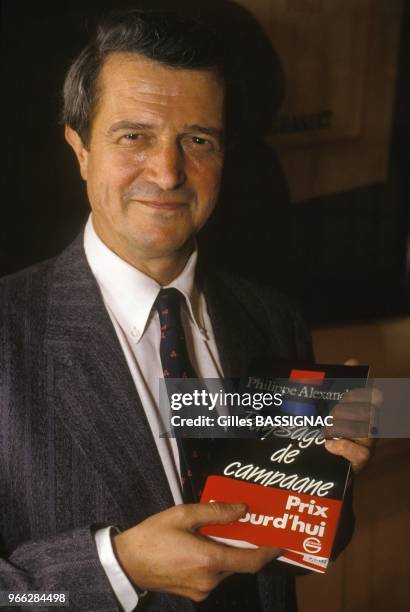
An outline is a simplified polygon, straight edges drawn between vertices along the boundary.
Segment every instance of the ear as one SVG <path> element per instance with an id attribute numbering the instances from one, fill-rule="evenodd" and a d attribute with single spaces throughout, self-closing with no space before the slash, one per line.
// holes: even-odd
<path id="1" fill-rule="evenodd" d="M 69 126 L 65 124 L 65 138 L 68 143 L 73 149 L 79 162 L 80 172 L 83 179 L 87 180 L 88 157 L 89 153 L 84 144 L 79 134 Z"/>

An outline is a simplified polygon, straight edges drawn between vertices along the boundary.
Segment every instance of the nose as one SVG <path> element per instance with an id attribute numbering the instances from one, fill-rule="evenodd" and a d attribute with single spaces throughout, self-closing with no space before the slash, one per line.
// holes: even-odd
<path id="1" fill-rule="evenodd" d="M 154 183 L 164 191 L 170 191 L 182 186 L 186 180 L 184 164 L 184 155 L 182 150 L 177 142 L 172 143 L 170 142 L 167 143 L 161 142 L 151 149 L 146 162 L 145 175 L 147 180 Z"/>

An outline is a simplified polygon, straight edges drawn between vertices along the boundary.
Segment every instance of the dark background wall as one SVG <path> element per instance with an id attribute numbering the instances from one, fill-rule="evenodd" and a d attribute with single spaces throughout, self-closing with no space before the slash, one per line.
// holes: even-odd
<path id="1" fill-rule="evenodd" d="M 229 22 L 235 59 L 242 71 L 238 92 L 256 92 L 244 97 L 241 126 L 243 131 L 236 147 L 229 152 L 220 205 L 213 223 L 204 234 L 202 250 L 214 265 L 240 270 L 247 275 L 284 290 L 298 299 L 312 322 L 339 321 L 377 316 L 402 314 L 408 311 L 405 264 L 409 223 L 408 154 L 410 101 L 409 86 L 409 5 L 403 20 L 388 181 L 294 205 L 290 204 L 286 182 L 275 154 L 263 141 L 263 133 L 279 101 L 283 85 L 278 59 L 254 21 L 244 10 L 225 2 L 207 1 L 207 11 L 221 22 Z M 75 161 L 64 141 L 58 118 L 63 77 L 70 61 L 88 38 L 97 15 L 114 3 L 106 1 L 96 2 L 23 3 L 3 0 L 3 113 L 3 182 L 0 225 L 0 274 L 6 274 L 58 253 L 81 228 L 88 211 L 84 187 L 79 177 Z M 147 5 L 184 6 L 186 2 L 152 2 Z M 259 64 L 259 72 L 251 69 L 255 58 Z"/>

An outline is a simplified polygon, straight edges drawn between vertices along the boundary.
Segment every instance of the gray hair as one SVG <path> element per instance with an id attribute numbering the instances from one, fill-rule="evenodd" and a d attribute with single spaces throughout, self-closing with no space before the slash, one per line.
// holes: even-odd
<path id="1" fill-rule="evenodd" d="M 136 53 L 174 68 L 214 70 L 224 77 L 225 73 L 223 46 L 215 30 L 208 24 L 198 18 L 184 17 L 175 13 L 135 10 L 130 10 L 109 15 L 97 28 L 96 35 L 72 63 L 65 78 L 63 93 L 62 123 L 67 124 L 80 135 L 85 145 L 88 145 L 91 131 L 91 125 L 98 101 L 98 78 L 101 69 L 108 55 L 117 52 Z"/>

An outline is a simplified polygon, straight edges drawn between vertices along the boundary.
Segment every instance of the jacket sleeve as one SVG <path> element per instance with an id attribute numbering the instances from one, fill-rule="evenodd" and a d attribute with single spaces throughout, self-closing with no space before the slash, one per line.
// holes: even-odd
<path id="1" fill-rule="evenodd" d="M 55 592 L 64 591 L 69 595 L 69 609 L 85 611 L 105 610 L 103 612 L 113 612 L 119 610 L 117 602 L 98 557 L 97 551 L 92 531 L 90 527 L 71 530 L 43 540 L 26 542 L 17 547 L 8 558 L 0 557 L 0 591 L 18 591 L 22 592 L 33 591 Z"/>
<path id="2" fill-rule="evenodd" d="M 346 491 L 342 507 L 338 528 L 336 533 L 330 558 L 331 561 L 334 561 L 350 542 L 353 534 L 355 523 L 355 519 L 353 509 L 353 485 L 351 480 Z"/>
<path id="3" fill-rule="evenodd" d="M 293 322 L 294 338 L 295 350 L 297 357 L 300 361 L 304 361 L 314 363 L 315 360 L 314 355 L 311 332 L 305 322 L 298 307 L 291 302 L 291 306 L 293 307 Z"/>

